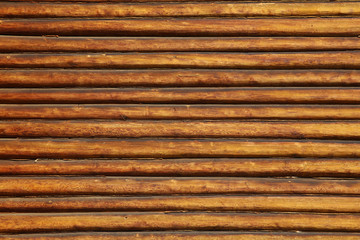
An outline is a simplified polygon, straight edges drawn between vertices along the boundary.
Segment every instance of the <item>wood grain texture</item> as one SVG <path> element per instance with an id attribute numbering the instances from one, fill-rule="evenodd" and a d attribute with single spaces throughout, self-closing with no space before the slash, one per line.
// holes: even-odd
<path id="1" fill-rule="evenodd" d="M 199 104 L 209 103 L 216 104 L 252 104 L 256 103 L 261 104 L 288 104 L 292 103 L 301 104 L 360 104 L 360 88 L 286 88 L 281 88 L 159 88 L 97 88 L 50 89 L 0 89 L 0 103 L 14 103 L 46 103 L 50 104 L 61 103 L 79 103 L 88 104 L 111 103 L 176 103 Z"/>
<path id="2" fill-rule="evenodd" d="M 175 52 L 208 51 L 206 52 L 218 51 L 222 52 L 227 51 L 242 51 L 246 52 L 259 51 L 321 51 L 348 50 L 360 50 L 360 39 L 355 37 L 225 37 L 221 38 L 207 37 L 171 37 L 167 38 L 163 37 L 72 37 L 46 36 L 39 37 L 29 36 L 3 36 L 0 36 L 0 50 L 3 52 L 34 52 L 38 51 L 45 52 L 129 52 L 133 51 L 140 52 L 163 52 L 170 51 Z"/>
<path id="3" fill-rule="evenodd" d="M 0 194 L 3 196 L 18 196 L 83 195 L 95 195 L 99 196 L 104 195 L 161 195 L 184 194 L 286 194 L 316 194 L 349 195 L 360 195 L 360 180 L 321 180 L 317 179 L 261 178 L 227 178 L 223 177 L 219 178 L 189 178 L 181 177 L 177 178 L 153 177 L 83 177 L 49 177 L 4 177 L 0 178 Z"/>
<path id="4" fill-rule="evenodd" d="M 157 105 L 145 105 L 141 104 L 135 105 L 103 105 L 99 104 L 95 105 L 58 105 L 54 104 L 50 105 L 43 105 L 26 104 L 22 105 L 8 104 L 0 104 L 0 118 L 3 119 L 116 119 L 120 120 L 135 119 L 153 119 L 164 119 L 168 120 L 181 119 L 199 119 L 203 120 L 216 119 L 311 119 L 334 120 L 360 120 L 360 106 L 356 105 L 257 105 Z"/>
<path id="5" fill-rule="evenodd" d="M 131 87 L 129 86 L 183 87 L 214 86 L 212 87 L 261 86 L 360 86 L 360 71 L 356 70 L 233 70 L 132 70 L 56 70 L 52 69 L 40 70 L 26 70 L 18 69 L 16 70 L 0 70 L 0 87 L 37 87 L 41 88 L 48 87 Z"/>
<path id="6" fill-rule="evenodd" d="M 32 54 L 28 53 L 24 54 L 0 54 L 0 67 L 7 68 L 90 68 L 96 69 L 107 68 L 116 68 L 120 69 L 135 68 L 192 68 L 209 69 L 214 68 L 265 69 L 298 69 L 360 69 L 360 51 L 341 51 L 337 52 L 327 52 L 263 53 L 131 53 L 75 54 L 71 53 L 65 54 Z"/>
<path id="7" fill-rule="evenodd" d="M 0 232 L 5 233 L 47 232 L 58 231 L 83 231 L 100 230 L 105 231 L 128 230 L 230 230 L 285 230 L 336 231 L 355 232 L 359 230 L 360 216 L 356 214 L 333 215 L 327 214 L 266 214 L 234 213 L 95 213 L 31 214 L 21 214 L 0 214 L 0 221 L 5 224 L 0 226 Z"/>
<path id="8" fill-rule="evenodd" d="M 285 177 L 289 176 L 312 177 L 337 177 L 356 178 L 360 176 L 360 161 L 357 159 L 323 159 L 269 158 L 254 158 L 223 158 L 197 159 L 192 158 L 188 159 L 135 159 L 89 160 L 79 159 L 81 160 L 68 159 L 64 160 L 54 159 L 18 160 L 0 160 L 0 174 L 12 176 L 19 175 L 89 175 L 138 176 L 214 176 L 223 177 L 228 176 L 239 177 L 243 176 L 252 177 Z"/>
<path id="9" fill-rule="evenodd" d="M 84 3 L 80 4 L 58 3 L 41 3 L 35 5 L 31 3 L 0 3 L 0 17 L 73 17 L 104 17 L 108 18 L 115 17 L 180 17 L 188 17 L 192 16 L 199 17 L 209 17 L 213 16 L 220 17 L 240 17 L 271 16 L 273 17 L 284 16 L 355 16 L 360 15 L 360 4 L 357 2 L 342 2 L 320 3 L 309 2 L 309 3 L 247 3 L 236 2 L 234 3 L 182 3 L 178 4 L 170 3 L 165 3 L 159 4 L 153 3 L 131 4 L 118 3 L 116 4 L 88 4 Z"/>
<path id="10" fill-rule="evenodd" d="M 333 213 L 360 213 L 360 197 L 328 196 L 301 196 L 297 195 L 289 196 L 274 196 L 270 195 L 266 196 L 252 196 L 246 195 L 244 196 L 170 196 L 133 197 L 73 197 L 61 198 L 57 197 L 35 198 L 0 198 L 0 211 L 5 212 L 72 212 L 87 211 L 91 212 L 98 211 L 181 211 L 210 211 L 214 212 L 225 211 L 234 211 L 289 212 L 310 212 Z"/>
<path id="11" fill-rule="evenodd" d="M 179 121 L 164 122 L 158 121 L 30 121 L 0 121 L 0 137 L 85 137 L 89 138 L 94 137 L 134 138 L 151 137 L 195 138 L 281 138 L 304 139 L 360 139 L 360 121 L 332 122 L 317 122 L 313 121 L 307 122 L 267 122 L 227 121 L 193 121 L 189 122 Z"/>
<path id="12" fill-rule="evenodd" d="M 192 240 L 246 240 L 250 239 L 257 240 L 286 240 L 290 239 L 299 240 L 322 240 L 326 239 L 335 240 L 339 239 L 348 240 L 359 240 L 360 235 L 356 233 L 338 233 L 334 232 L 330 233 L 308 233 L 300 232 L 296 233 L 288 232 L 274 232 L 270 233 L 262 232 L 236 232 L 232 231 L 226 232 L 203 231 L 199 232 L 179 231 L 173 232 L 169 231 L 165 232 L 155 231 L 157 232 L 102 232 L 80 233 L 36 234 L 14 234 L 10 235 L 4 234 L 0 235 L 0 239 L 13 240 L 89 240 L 129 240 L 135 238 L 141 240 L 185 240 L 183 239 Z"/>
<path id="13" fill-rule="evenodd" d="M 360 143 L 355 141 L 328 141 L 324 140 L 320 141 L 298 140 L 279 140 L 219 139 L 176 140 L 172 139 L 122 139 L 111 140 L 107 139 L 69 140 L 26 139 L 22 140 L 12 139 L 0 139 L 0 157 L 7 158 L 16 158 L 20 159 L 29 158 L 119 158 L 171 158 L 194 157 L 325 157 L 349 157 L 355 158 L 360 157 Z"/>
<path id="14" fill-rule="evenodd" d="M 360 18 L 300 18 L 296 19 L 292 18 L 284 19 L 230 19 L 215 18 L 213 19 L 123 19 L 109 20 L 67 19 L 1 20 L 0 29 L 0 33 L 8 35 L 44 35 L 81 36 L 212 36 L 216 37 L 221 36 L 344 36 L 355 37 L 359 35 L 360 29 Z"/>

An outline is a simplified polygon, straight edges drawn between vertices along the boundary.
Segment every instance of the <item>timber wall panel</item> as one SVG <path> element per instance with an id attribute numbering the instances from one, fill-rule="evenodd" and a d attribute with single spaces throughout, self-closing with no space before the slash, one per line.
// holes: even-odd
<path id="1" fill-rule="evenodd" d="M 0 239 L 15 240 L 70 240 L 114 239 L 173 240 L 179 239 L 206 240 L 315 240 L 334 239 L 360 240 L 360 1 L 280 1 L 134 0 L 34 0 L 0 1 Z"/>

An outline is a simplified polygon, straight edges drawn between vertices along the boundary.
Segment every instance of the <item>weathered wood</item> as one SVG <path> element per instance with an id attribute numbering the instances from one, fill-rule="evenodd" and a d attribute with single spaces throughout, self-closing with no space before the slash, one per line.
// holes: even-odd
<path id="1" fill-rule="evenodd" d="M 0 54 L 0 67 L 4 67 L 17 68 L 21 67 L 34 68 L 92 68 L 96 69 L 101 68 L 197 68 L 205 69 L 214 68 L 265 69 L 314 69 L 318 68 L 323 69 L 332 69 L 336 68 L 343 69 L 360 69 L 360 51 L 341 51 L 337 52 L 312 52 L 278 53 L 122 53 L 100 54 L 75 54 L 71 53 L 65 54 L 6 54 Z"/>
<path id="2" fill-rule="evenodd" d="M 259 211 L 266 212 L 270 211 L 281 212 L 317 212 L 340 213 L 348 212 L 351 213 L 360 213 L 360 198 L 356 197 L 324 196 L 301 196 L 297 195 L 289 196 L 252 196 L 246 195 L 244 196 L 181 196 L 163 197 L 159 196 L 155 197 L 81 197 L 53 198 L 49 197 L 45 198 L 0 198 L 0 211 L 7 212 L 55 212 L 102 211 Z"/>
<path id="3" fill-rule="evenodd" d="M 23 139 L 25 140 L 7 139 L 0 139 L 0 157 L 7 158 L 17 158 L 19 159 L 28 158 L 110 158 L 114 157 L 131 158 L 164 158 L 199 157 L 307 157 L 349 157 L 355 158 L 360 157 L 360 142 L 353 141 L 297 140 L 257 140 L 241 139 L 237 140 L 217 139 L 180 140 L 168 139 L 159 139 L 155 140 L 147 139 L 129 139 L 111 140 L 107 139 L 69 140 Z"/>
<path id="4" fill-rule="evenodd" d="M 0 31 L 2 34 L 21 35 L 42 35 L 95 36 L 212 36 L 216 37 L 221 36 L 350 36 L 354 37 L 359 35 L 360 29 L 360 18 L 301 18 L 297 19 L 293 18 L 283 19 L 224 19 L 218 18 L 216 19 L 130 19 L 102 20 L 74 19 L 12 20 L 2 20 L 0 26 Z"/>
<path id="5" fill-rule="evenodd" d="M 360 228 L 360 216 L 353 214 L 336 215 L 330 214 L 262 214 L 240 213 L 83 213 L 43 214 L 21 214 L 0 214 L 0 219 L 3 224 L 0 227 L 0 232 L 5 233 L 13 233 L 65 231 L 69 232 L 99 230 L 105 231 L 128 230 L 296 230 L 357 232 Z"/>
<path id="6" fill-rule="evenodd" d="M 130 4 L 124 4 L 120 3 L 114 4 L 90 4 L 84 3 L 80 4 L 58 3 L 40 3 L 35 5 L 31 3 L 0 3 L 0 17 L 101 17 L 161 17 L 165 16 L 170 17 L 177 16 L 188 17 L 192 16 L 201 17 L 243 17 L 266 16 L 343 16 L 353 16 L 360 15 L 360 3 L 356 2 L 342 2 L 320 3 L 309 2 L 307 3 L 245 3 L 238 2 L 234 3 L 182 3 L 178 4 L 170 3 L 166 3 L 158 4 L 154 3 Z"/>
<path id="7" fill-rule="evenodd" d="M 332 122 L 325 121 L 321 122 L 270 122 L 228 121 L 192 121 L 190 122 L 178 121 L 165 122 L 155 121 L 54 121 L 0 121 L 0 137 L 105 137 L 128 138 L 157 137 L 192 138 L 276 138 L 308 139 L 310 138 L 321 139 L 360 139 L 360 121 Z"/>
<path id="8" fill-rule="evenodd" d="M 160 88 L 156 89 L 150 88 L 115 88 L 111 89 L 101 88 L 96 89 L 94 88 L 88 89 L 84 88 L 62 89 L 0 89 L 0 103 L 47 103 L 51 104 L 58 103 L 85 103 L 89 104 L 108 103 L 186 103 L 191 104 L 216 103 L 221 104 L 228 103 L 233 104 L 238 103 L 247 104 L 251 103 L 268 104 L 310 103 L 311 104 L 360 104 L 360 88 L 286 88 L 281 88 Z"/>
<path id="9" fill-rule="evenodd" d="M 360 39 L 355 37 L 278 37 L 274 38 L 264 37 L 233 37 L 215 38 L 205 37 L 201 38 L 191 37 L 166 38 L 154 37 L 93 37 L 58 37 L 44 36 L 40 37 L 28 36 L 0 36 L 0 50 L 3 52 L 35 52 L 37 51 L 48 52 L 129 52 L 133 51 L 140 52 L 154 52 L 171 51 L 175 52 L 182 51 L 245 51 L 316 51 L 320 50 L 324 51 L 337 50 L 360 50 Z"/>
<path id="10" fill-rule="evenodd" d="M 273 232 L 269 233 L 263 232 L 236 232 L 232 231 L 226 232 L 203 231 L 199 232 L 194 231 L 188 232 L 190 231 L 183 232 L 179 231 L 173 232 L 169 231 L 165 232 L 145 232 L 105 232 L 78 233 L 32 234 L 16 234 L 8 235 L 4 234 L 0 235 L 0 239 L 13 240 L 93 240 L 128 240 L 132 239 L 147 240 L 223 240 L 246 240 L 250 239 L 255 240 L 286 240 L 290 239 L 297 240 L 335 240 L 339 239 L 346 240 L 358 240 L 360 234 L 354 233 L 338 233 L 334 232 L 330 233 L 319 233 L 299 232 L 295 233 L 289 232 Z"/>
<path id="11" fill-rule="evenodd" d="M 190 87 L 201 86 L 234 86 L 232 87 L 241 86 L 360 86 L 360 71 L 356 70 L 27 70 L 0 70 L 0 87 L 86 87 L 96 87 L 151 86 L 165 87 L 174 86 Z"/>
<path id="12" fill-rule="evenodd" d="M 256 119 L 312 119 L 335 120 L 356 120 L 360 119 L 360 106 L 356 105 L 254 105 L 154 105 L 69 105 L 33 105 L 29 104 L 23 105 L 13 105 L 0 105 L 0 118 L 3 119 L 97 119 L 117 119 L 121 120 L 134 119 L 165 119 L 169 120 L 180 119 Z"/>
<path id="13" fill-rule="evenodd" d="M 138 159 L 89 160 L 62 160 L 52 159 L 48 160 L 44 159 L 30 160 L 15 160 L 17 161 L 3 160 L 0 161 L 0 175 L 104 175 L 127 176 L 217 176 L 221 177 L 230 176 L 247 176 L 252 177 L 256 176 L 267 177 L 271 176 L 275 177 L 282 176 L 321 177 L 360 177 L 360 161 L 357 159 L 307 159 L 279 158 L 263 159 L 259 158 L 253 159 L 228 159 L 224 158 L 210 159 L 191 159 L 156 159 L 148 160 L 144 159 L 136 160 Z"/>
<path id="14" fill-rule="evenodd" d="M 323 180 L 315 179 L 265 178 L 199 178 L 189 178 L 181 177 L 177 178 L 153 177 L 49 177 L 4 177 L 0 178 L 0 194 L 3 196 L 30 196 L 53 195 L 149 195 L 193 194 L 237 194 L 241 193 L 252 194 L 323 194 L 346 195 L 360 195 L 360 180 Z"/>

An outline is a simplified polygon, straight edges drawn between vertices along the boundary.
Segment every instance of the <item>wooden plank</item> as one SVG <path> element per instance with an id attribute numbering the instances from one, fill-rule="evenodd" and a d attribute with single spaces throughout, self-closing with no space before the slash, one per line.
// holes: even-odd
<path id="1" fill-rule="evenodd" d="M 0 121 L 0 137 L 89 137 L 139 138 L 146 137 L 162 137 L 185 138 L 271 138 L 314 139 L 360 139 L 360 121 L 332 122 L 326 121 L 318 122 L 288 122 L 230 121 L 192 121 L 188 122 L 180 121 L 125 121 L 33 121 Z"/>
<path id="2" fill-rule="evenodd" d="M 4 177 L 0 178 L 0 194 L 3 196 L 29 196 L 56 195 L 60 196 L 65 195 L 95 195 L 99 196 L 104 195 L 156 195 L 189 194 L 279 194 L 311 194 L 356 195 L 360 195 L 360 180 L 344 180 L 340 179 L 334 180 L 322 179 L 324 180 L 306 178 L 302 179 L 280 178 L 226 178 L 222 177 L 216 178 L 198 178 L 173 177 L 171 178 L 159 177 L 76 177 L 72 176 L 68 177 L 48 177 Z"/>
<path id="3" fill-rule="evenodd" d="M 256 119 L 311 119 L 334 120 L 356 120 L 360 119 L 360 106 L 356 105 L 142 105 L 79 105 L 33 105 L 29 104 L 23 105 L 14 105 L 10 104 L 4 105 L 0 105 L 0 118 L 3 119 L 117 119 L 121 120 L 134 119 L 165 119 L 169 120 L 180 119 Z"/>
<path id="4" fill-rule="evenodd" d="M 246 3 L 236 2 L 234 3 L 177 3 L 179 4 L 169 3 L 156 4 L 152 3 L 132 4 L 117 3 L 115 4 L 90 4 L 84 3 L 80 4 L 58 3 L 40 3 L 35 5 L 31 3 L 0 3 L 0 17 L 33 17 L 37 18 L 42 17 L 103 17 L 109 18 L 114 17 L 187 17 L 195 16 L 198 17 L 242 17 L 267 16 L 273 16 L 277 17 L 282 16 L 353 16 L 360 15 L 360 3 L 356 2 L 341 2 L 319 3 L 310 2 L 306 3 Z"/>
<path id="5" fill-rule="evenodd" d="M 168 38 L 154 37 L 58 37 L 44 36 L 40 37 L 32 36 L 6 36 L 0 36 L 0 52 L 35 52 L 37 51 L 46 52 L 129 52 L 133 51 L 140 52 L 162 52 L 171 51 L 176 52 L 181 51 L 185 52 L 190 51 L 209 51 L 207 52 L 218 51 L 222 52 L 229 51 L 242 51 L 246 52 L 257 51 L 317 51 L 356 50 L 360 50 L 360 39 L 355 37 L 256 37 L 231 37 L 217 38 L 205 37 L 201 38 L 193 37 L 172 37 Z"/>
<path id="6" fill-rule="evenodd" d="M 283 19 L 224 19 L 218 18 L 216 19 L 124 19 L 104 20 L 96 19 L 92 20 L 86 19 L 49 19 L 31 20 L 27 19 L 9 20 L 1 20 L 0 29 L 0 33 L 8 35 L 37 35 L 88 36 L 212 36 L 216 37 L 221 36 L 348 36 L 354 37 L 359 35 L 360 29 L 360 18 L 301 18 L 297 19 L 293 18 Z"/>
<path id="7" fill-rule="evenodd" d="M 0 89 L 0 103 L 27 103 L 50 103 L 48 104 L 71 103 L 95 104 L 104 103 L 177 103 L 200 104 L 208 103 L 229 104 L 272 104 L 302 104 L 306 103 L 315 104 L 360 104 L 360 88 L 287 88 L 283 87 L 281 88 L 107 88 L 92 88 L 88 89 L 84 88 L 62 89 L 30 89 Z"/>
<path id="8" fill-rule="evenodd" d="M 0 87 L 72 87 L 127 87 L 134 86 L 181 87 L 214 86 L 223 87 L 230 86 L 234 87 L 239 86 L 341 86 L 360 86 L 360 71 L 356 70 L 232 70 L 128 70 L 56 70 L 52 69 L 40 70 L 25 70 L 18 69 L 14 70 L 0 70 Z"/>
<path id="9" fill-rule="evenodd" d="M 308 196 L 300 196 L 296 195 L 290 196 L 252 196 L 246 195 L 244 196 L 170 196 L 163 197 L 159 196 L 143 197 L 78 197 L 56 198 L 52 197 L 40 198 L 0 198 L 0 211 L 5 212 L 50 212 L 107 211 L 206 211 L 257 211 L 266 212 L 270 211 L 281 212 L 299 212 L 356 213 L 360 212 L 360 197 Z"/>
<path id="10" fill-rule="evenodd" d="M 126 176 L 213 176 L 223 177 L 228 176 L 238 177 L 242 176 L 252 177 L 256 176 L 261 177 L 284 177 L 289 176 L 312 177 L 351 177 L 356 178 L 360 176 L 360 163 L 359 159 L 319 159 L 269 158 L 242 158 L 228 159 L 224 158 L 210 159 L 203 158 L 199 159 L 189 158 L 191 159 L 136 159 L 88 160 L 76 160 L 72 159 L 62 160 L 53 159 L 19 160 L 0 160 L 0 175 L 103 175 Z"/>
<path id="11" fill-rule="evenodd" d="M 189 140 L 159 139 L 155 140 L 149 139 L 129 139 L 111 140 L 107 139 L 87 140 L 67 140 L 59 139 L 55 140 L 39 139 L 28 139 L 24 140 L 8 139 L 0 139 L 0 157 L 21 159 L 28 158 L 137 158 L 170 158 L 193 157 L 325 157 L 349 157 L 355 158 L 360 157 L 360 143 L 355 141 L 335 141 L 319 140 L 315 141 L 301 140 L 258 140 L 240 139 L 236 140 L 230 139 L 207 139 Z"/>
<path id="12" fill-rule="evenodd" d="M 179 231 L 173 232 L 169 231 L 165 232 L 145 232 L 102 232 L 80 233 L 31 234 L 13 234 L 9 235 L 5 234 L 0 235 L 0 239 L 13 240 L 92 240 L 128 240 L 132 239 L 147 240 L 193 240 L 246 240 L 250 239 L 255 240 L 286 240 L 290 239 L 299 240 L 325 240 L 323 239 L 335 240 L 339 239 L 346 240 L 358 240 L 360 235 L 356 233 L 338 233 L 334 232 L 330 233 L 319 233 L 299 232 L 295 233 L 289 232 L 273 232 L 269 233 L 263 232 L 236 232 L 232 231 L 226 232 L 212 231 L 208 232 L 204 231 L 198 232 L 190 231 L 183 232 Z"/>
<path id="13" fill-rule="evenodd" d="M 76 54 L 72 53 L 64 54 L 32 54 L 28 53 L 24 54 L 0 54 L 0 67 L 7 68 L 90 68 L 98 69 L 105 68 L 195 68 L 206 69 L 213 68 L 264 69 L 318 69 L 360 69 L 360 51 L 341 51 L 337 52 L 323 52 L 265 53 L 125 53 L 97 54 Z"/>
<path id="14" fill-rule="evenodd" d="M 281 230 L 334 231 L 355 232 L 360 230 L 360 216 L 353 214 L 334 215 L 330 214 L 262 214 L 240 213 L 133 213 L 79 213 L 73 214 L 69 213 L 57 214 L 21 214 L 0 214 L 0 221 L 5 224 L 0 225 L 0 232 L 5 233 L 47 232 L 60 231 L 70 232 L 77 231 L 88 231 L 95 230 L 100 231 L 133 230 Z"/>

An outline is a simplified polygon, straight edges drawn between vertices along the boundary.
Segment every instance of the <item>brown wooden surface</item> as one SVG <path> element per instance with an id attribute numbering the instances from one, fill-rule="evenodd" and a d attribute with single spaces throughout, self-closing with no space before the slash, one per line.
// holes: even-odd
<path id="1" fill-rule="evenodd" d="M 359 35 L 360 27 L 360 18 L 316 18 L 260 19 L 234 19 L 230 18 L 206 19 L 125 19 L 105 20 L 97 19 L 93 20 L 83 19 L 48 19 L 32 20 L 34 19 L 1 20 L 0 28 L 1 34 L 24 35 L 39 35 L 86 36 L 193 36 L 342 36 L 355 37 Z"/>
<path id="2" fill-rule="evenodd" d="M 82 121 L 28 121 L 0 121 L 0 137 L 98 137 L 131 138 L 154 137 L 191 138 L 278 138 L 307 139 L 311 138 L 320 139 L 360 139 L 360 121 L 328 122 L 311 121 L 305 122 L 269 122 L 223 121 L 192 121 L 188 122 L 180 121 Z"/>
<path id="3" fill-rule="evenodd" d="M 72 212 L 95 211 L 181 211 L 213 211 L 217 212 L 226 211 L 251 211 L 274 212 L 299 212 L 356 213 L 360 212 L 360 199 L 355 197 L 335 196 L 303 196 L 299 195 L 287 196 L 262 195 L 256 196 L 247 195 L 235 196 L 223 196 L 216 195 L 212 196 L 183 196 L 119 197 L 73 197 L 61 198 L 57 197 L 35 198 L 12 198 L 0 199 L 0 212 Z"/>
<path id="4" fill-rule="evenodd" d="M 356 159 L 315 159 L 308 158 L 304 159 L 288 158 L 221 158 L 161 159 L 119 159 L 105 160 L 93 159 L 89 160 L 83 159 L 68 159 L 64 160 L 54 159 L 18 160 L 1 160 L 0 165 L 0 175 L 11 175 L 78 175 L 141 176 L 214 176 L 223 177 L 227 176 L 238 177 L 244 176 L 251 177 L 287 177 L 291 176 L 312 177 L 353 177 L 355 178 L 360 176 L 360 162 Z"/>
<path id="5" fill-rule="evenodd" d="M 360 38 L 360 1 L 232 1 L 142 0 L 34 1 L 20 0 L 0 2 L 0 146 L 0 239 L 55 240 L 129 239 L 166 240 L 186 239 L 233 240 L 311 240 L 360 239 Z"/>
<path id="6" fill-rule="evenodd" d="M 55 4 L 43 3 L 35 5 L 30 3 L 0 3 L 0 17 L 61 17 L 140 17 L 187 16 L 206 17 L 213 16 L 222 17 L 242 17 L 265 16 L 342 16 L 346 15 L 351 16 L 356 16 L 360 15 L 360 4 L 356 2 L 310 3 L 279 3 L 275 5 L 272 3 L 248 3 L 237 2 L 233 3 L 215 3 L 211 4 L 205 3 L 184 3 L 180 4 L 168 3 L 158 4 L 154 3 L 132 4 L 86 4 L 69 4 L 65 3 L 59 4 Z"/>
<path id="7" fill-rule="evenodd" d="M 85 158 L 89 157 L 96 158 L 132 158 L 165 158 L 194 157 L 303 157 L 360 157 L 360 142 L 356 141 L 312 140 L 280 140 L 218 139 L 198 139 L 194 140 L 188 139 L 137 139 L 133 140 L 129 139 L 118 139 L 114 140 L 102 139 L 69 140 L 59 139 L 55 140 L 43 139 L 7 139 L 5 138 L 0 140 L 0 157 L 9 158 Z"/>
<path id="8" fill-rule="evenodd" d="M 297 233 L 288 232 L 284 233 L 274 232 L 269 233 L 263 232 L 236 232 L 232 231 L 224 232 L 205 231 L 197 232 L 195 231 L 189 232 L 174 231 L 176 232 L 120 232 L 110 232 L 72 233 L 48 234 L 19 234 L 5 235 L 7 234 L 0 235 L 0 239 L 17 240 L 15 239 L 28 240 L 81 240 L 93 240 L 97 239 L 104 240 L 123 240 L 134 239 L 134 238 L 142 240 L 175 240 L 179 239 L 202 240 L 246 240 L 250 239 L 257 240 L 286 240 L 290 239 L 299 240 L 319 240 L 328 239 L 333 240 L 337 239 L 352 240 L 358 240 L 360 235 L 357 233 L 338 233 L 334 232 L 330 233 L 305 233 L 301 232 Z"/>
<path id="9" fill-rule="evenodd" d="M 144 88 L 113 88 L 107 89 L 101 88 L 83 89 L 85 88 L 73 89 L 0 89 L 0 103 L 85 103 L 89 104 L 94 103 L 183 103 L 194 104 L 213 103 L 221 104 L 228 103 L 233 104 L 237 103 L 242 104 L 256 103 L 267 104 L 272 103 L 277 104 L 281 103 L 286 104 L 292 103 L 329 104 L 360 104 L 360 88 L 283 88 L 162 88 L 158 89 Z"/>
<path id="10" fill-rule="evenodd" d="M 134 68 L 203 68 L 207 69 L 212 68 L 269 69 L 295 69 L 299 68 L 312 69 L 320 68 L 331 69 L 360 69 L 360 51 L 336 51 L 334 52 L 318 52 L 284 53 L 183 53 L 139 53 L 85 54 L 31 54 L 27 53 L 21 54 L 0 54 L 0 67 L 17 68 L 92 68 L 121 68 L 119 69 Z"/>
<path id="11" fill-rule="evenodd" d="M 82 231 L 101 230 L 105 231 L 126 230 L 170 230 L 168 229 L 181 230 L 187 229 L 194 230 L 272 230 L 276 229 L 283 230 L 295 230 L 293 229 L 316 231 L 335 231 L 354 232 L 359 231 L 360 225 L 360 216 L 357 214 L 343 214 L 339 215 L 321 214 L 260 214 L 238 213 L 95 213 L 74 213 L 52 214 L 0 214 L 0 221 L 5 224 L 0 226 L 0 232 L 5 233 L 51 231 Z"/>
<path id="12" fill-rule="evenodd" d="M 31 36 L 3 36 L 0 36 L 0 50 L 3 52 L 35 52 L 37 51 L 50 52 L 129 52 L 133 51 L 140 52 L 162 52 L 171 51 L 175 52 L 204 51 L 210 52 L 215 51 L 241 51 L 245 52 L 260 51 L 316 51 L 320 50 L 324 51 L 335 50 L 360 50 L 360 39 L 356 37 L 226 37 L 222 38 L 206 37 L 172 37 L 168 38 L 162 37 L 72 37 L 46 36 L 37 37 Z"/>
<path id="13" fill-rule="evenodd" d="M 234 87 L 239 86 L 360 86 L 360 71 L 356 70 L 233 70 L 146 70 L 57 70 L 59 69 L 25 70 L 18 69 L 14 70 L 0 70 L 0 87 L 52 87 L 119 87 L 142 86 L 167 87 L 172 86 L 192 87 L 209 86 L 230 86 Z"/>
<path id="14" fill-rule="evenodd" d="M 81 104 L 73 105 L 69 104 L 65 105 L 27 104 L 23 105 L 9 104 L 0 104 L 0 118 L 3 119 L 115 119 L 119 120 L 138 119 L 165 119 L 169 120 L 180 119 L 257 119 L 311 119 L 334 120 L 360 120 L 360 106 L 356 105 L 259 105 L 175 105 L 171 104 L 165 105 L 147 105 L 143 104 L 133 105 L 127 105 L 123 104 L 119 105 L 85 105 Z"/>

